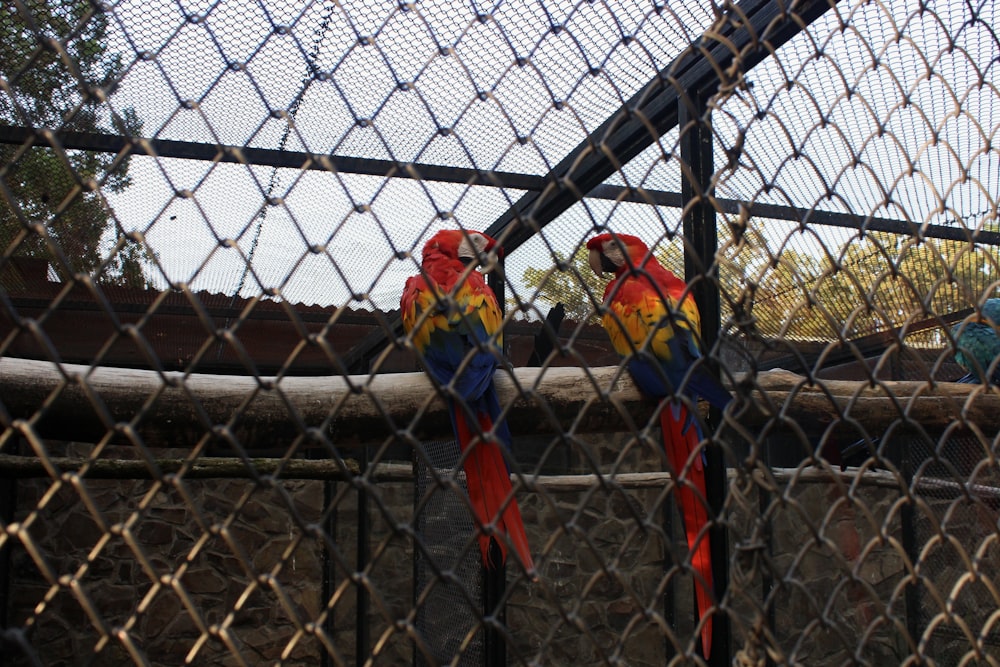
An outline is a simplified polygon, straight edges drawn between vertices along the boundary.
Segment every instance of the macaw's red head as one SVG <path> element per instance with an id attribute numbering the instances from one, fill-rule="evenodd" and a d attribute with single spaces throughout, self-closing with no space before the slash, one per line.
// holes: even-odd
<path id="1" fill-rule="evenodd" d="M 459 261 L 466 265 L 473 264 L 481 264 L 488 268 L 496 261 L 492 257 L 502 257 L 503 253 L 502 249 L 493 238 L 477 231 L 466 231 L 455 229 L 446 229 L 438 232 L 427 241 L 423 249 L 423 262 L 444 258 Z"/>
<path id="2" fill-rule="evenodd" d="M 604 272 L 616 273 L 623 267 L 628 265 L 626 255 L 630 258 L 632 266 L 637 267 L 641 266 L 649 255 L 649 250 L 645 243 L 637 237 L 624 234 L 614 234 L 606 233 L 593 237 L 588 241 L 587 246 L 590 252 L 589 261 L 590 266 L 597 276 L 602 276 Z"/>

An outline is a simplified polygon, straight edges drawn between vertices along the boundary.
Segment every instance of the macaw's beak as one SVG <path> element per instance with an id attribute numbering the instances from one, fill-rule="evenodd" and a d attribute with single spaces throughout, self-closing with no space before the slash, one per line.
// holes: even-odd
<path id="1" fill-rule="evenodd" d="M 591 268 L 598 277 L 602 277 L 603 273 L 601 251 L 595 248 L 590 250 L 589 255 L 589 264 Z"/>

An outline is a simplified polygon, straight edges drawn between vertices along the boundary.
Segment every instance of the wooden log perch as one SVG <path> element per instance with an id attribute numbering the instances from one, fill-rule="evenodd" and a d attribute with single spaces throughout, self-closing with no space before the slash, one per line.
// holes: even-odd
<path id="1" fill-rule="evenodd" d="M 13 432 L 55 440 L 136 442 L 159 447 L 189 447 L 207 438 L 238 443 L 247 450 L 285 448 L 298 439 L 302 448 L 330 442 L 342 447 L 376 442 L 395 436 L 411 442 L 452 436 L 444 401 L 423 373 L 317 377 L 256 378 L 252 377 L 170 373 L 114 368 L 100 368 L 3 357 L 0 370 L 0 447 Z M 956 425 L 973 425 L 990 435 L 1000 430 L 1000 393 L 994 388 L 950 383 L 884 382 L 874 386 L 864 382 L 828 381 L 809 386 L 804 377 L 785 371 L 767 371 L 752 377 L 736 376 L 734 390 L 739 399 L 726 411 L 726 422 L 750 432 L 776 421 L 793 421 L 812 431 L 849 418 L 863 424 L 869 433 L 877 433 L 900 421 L 920 424 L 932 432 Z M 628 376 L 617 367 L 561 368 L 520 368 L 496 373 L 497 389 L 512 430 L 516 434 L 616 432 L 646 427 L 656 406 L 639 394 Z"/>
<path id="2" fill-rule="evenodd" d="M 0 418 L 21 431 L 56 440 L 98 442 L 112 432 L 118 442 L 138 438 L 148 446 L 188 447 L 205 438 L 232 439 L 249 449 L 286 447 L 297 438 L 306 439 L 305 446 L 318 445 L 325 439 L 340 445 L 369 444 L 394 436 L 412 440 L 451 437 L 451 425 L 444 400 L 424 373 L 315 377 L 258 378 L 242 376 L 166 373 L 120 368 L 100 368 L 8 358 L 0 360 Z M 627 378 L 618 378 L 618 368 L 585 368 L 517 369 L 513 375 L 498 371 L 496 381 L 502 405 L 509 406 L 507 419 L 514 433 L 558 432 L 570 429 L 575 421 L 581 432 L 621 430 L 623 410 L 649 415 L 653 408 L 638 393 Z"/>

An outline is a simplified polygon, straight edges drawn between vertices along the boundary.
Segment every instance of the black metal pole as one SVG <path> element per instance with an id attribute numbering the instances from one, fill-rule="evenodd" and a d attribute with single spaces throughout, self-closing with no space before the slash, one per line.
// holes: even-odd
<path id="1" fill-rule="evenodd" d="M 8 539 L 2 548 L 0 546 L 0 630 L 6 630 L 9 626 L 8 610 L 10 598 L 11 576 L 11 553 L 13 548 L 14 540 Z M 0 519 L 5 527 L 14 522 L 16 511 L 17 489 L 18 480 L 12 477 L 0 479 Z M 13 453 L 20 453 L 20 438 L 15 438 L 13 444 Z M 0 639 L 0 654 L 8 650 Z"/>
<path id="2" fill-rule="evenodd" d="M 487 275 L 487 284 L 493 292 L 496 298 L 501 314 L 505 315 L 506 309 L 505 264 L 505 258 L 501 256 L 497 260 L 496 266 Z M 503 353 L 506 354 L 506 348 Z"/>
<path id="3" fill-rule="evenodd" d="M 711 91 L 689 90 L 679 100 L 680 149 L 682 164 L 682 195 L 685 205 L 683 232 L 687 243 L 685 249 L 685 278 L 689 284 L 701 316 L 701 346 L 707 357 L 717 340 L 721 324 L 721 302 L 716 275 L 715 257 L 717 250 L 716 212 L 709 199 L 714 174 L 712 129 L 707 103 Z M 712 515 L 718 517 L 724 506 L 727 490 L 726 464 L 722 450 L 715 445 L 705 450 L 705 469 L 707 498 Z M 728 584 L 728 539 L 723 523 L 713 523 L 709 532 L 715 600 L 722 600 Z M 713 618 L 713 635 L 709 665 L 719 667 L 730 664 L 730 645 L 728 617 L 723 613 L 716 613 Z M 718 421 L 718 411 L 714 410 L 714 420 Z"/>
<path id="4" fill-rule="evenodd" d="M 662 519 L 662 526 L 665 540 L 664 549 L 664 573 L 668 573 L 671 569 L 677 565 L 674 560 L 671 545 L 675 539 L 673 515 L 674 507 L 673 497 L 671 493 L 661 505 Z M 663 599 L 664 620 L 670 628 L 676 627 L 676 601 L 675 578 L 671 577 L 664 590 Z M 667 663 L 676 656 L 673 643 L 665 638 L 665 659 Z"/>
<path id="5" fill-rule="evenodd" d="M 411 465 L 414 481 L 412 486 L 413 494 L 413 523 L 417 536 L 425 535 L 424 518 L 419 509 L 423 486 L 423 477 L 416 448 L 411 448 Z M 421 581 L 421 569 L 420 565 L 421 551 L 418 545 L 418 540 L 414 539 L 411 564 L 412 568 L 412 583 L 411 604 L 413 608 L 417 610 L 417 625 L 418 629 L 422 627 L 420 618 L 423 612 L 417 607 Z M 412 648 L 411 667 L 418 667 L 425 662 L 420 652 L 416 641 L 411 641 Z"/>
<path id="6" fill-rule="evenodd" d="M 356 665 L 362 667 L 368 663 L 370 642 L 370 631 L 368 619 L 369 597 L 365 585 L 359 580 L 356 584 Z M 369 502 L 367 489 L 363 485 L 358 487 L 357 510 L 357 529 L 356 572 L 360 574 L 365 570 L 370 558 Z M 362 456 L 359 462 L 359 475 L 364 476 L 367 470 L 369 452 L 366 446 L 362 452 Z"/>
<path id="7" fill-rule="evenodd" d="M 484 667 L 506 667 L 506 646 L 503 634 L 496 629 L 495 623 L 505 624 L 506 620 L 505 598 L 506 588 L 506 569 L 499 546 L 495 541 L 490 540 L 489 559 L 493 567 L 483 568 L 483 614 L 486 621 L 484 639 Z M 506 313 L 506 293 L 504 275 L 504 258 L 501 254 L 495 267 L 487 276 L 488 284 L 493 291 L 502 315 Z M 509 343 L 505 340 L 503 350 L 505 360 Z"/>
<path id="8" fill-rule="evenodd" d="M 770 509 L 772 496 L 761 483 L 757 488 L 760 517 L 767 517 L 764 521 L 764 533 L 762 537 L 766 546 L 757 556 L 761 574 L 761 591 L 762 601 L 765 606 L 765 621 L 769 636 L 775 637 L 776 619 L 775 602 L 773 595 L 775 583 L 769 564 L 773 562 L 774 554 L 773 528 Z M 769 470 L 772 464 L 771 450 L 773 435 L 764 441 L 761 448 L 762 464 Z M 770 651 L 764 650 L 766 667 L 771 667 L 775 664 Z"/>
<path id="9" fill-rule="evenodd" d="M 337 525 L 336 512 L 330 511 L 336 495 L 336 481 L 323 480 L 323 510 L 326 514 L 323 521 L 323 529 L 329 540 L 335 542 Z M 321 599 L 324 605 L 328 604 L 334 593 L 336 573 L 329 547 L 324 540 L 322 559 Z M 334 615 L 328 611 L 323 623 L 323 631 L 330 637 L 334 636 Z M 321 655 L 320 667 L 330 667 L 333 663 L 332 656 L 324 649 Z M 310 458 L 317 458 L 321 455 L 317 452 L 312 454 Z"/>
<path id="10" fill-rule="evenodd" d="M 485 623 L 483 667 L 506 667 L 506 646 L 503 635 L 497 628 L 496 624 L 504 625 L 506 621 L 505 598 L 506 586 L 506 566 L 502 561 L 502 554 L 496 541 L 491 539 L 489 550 L 490 567 L 483 567 L 483 615 Z"/>
<path id="11" fill-rule="evenodd" d="M 901 538 L 906 555 L 916 572 L 920 556 L 920 546 L 917 541 L 916 528 L 917 515 L 914 503 L 910 501 L 903 504 L 900 513 Z M 908 584 L 905 589 L 905 606 L 907 630 L 914 645 L 918 645 L 921 637 L 922 616 L 920 601 L 920 581 L 918 579 Z M 911 493 L 913 492 L 914 463 L 909 440 L 903 438 L 898 431 L 892 438 L 892 448 L 901 470 L 904 481 Z"/>

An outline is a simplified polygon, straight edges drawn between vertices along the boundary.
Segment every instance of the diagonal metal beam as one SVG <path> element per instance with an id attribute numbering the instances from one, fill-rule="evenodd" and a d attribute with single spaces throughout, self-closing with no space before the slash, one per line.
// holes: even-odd
<path id="1" fill-rule="evenodd" d="M 831 349 L 831 345 L 826 345 L 814 352 L 796 352 L 766 361 L 757 365 L 757 370 L 786 369 L 802 368 L 805 373 L 815 373 L 815 365 L 822 356 L 826 368 L 882 354 L 892 345 L 897 344 L 903 335 L 956 324 L 975 312 L 975 308 L 969 307 L 944 315 L 928 317 L 922 320 L 869 334 L 840 344 L 838 348 Z"/>
<path id="2" fill-rule="evenodd" d="M 787 12 L 785 3 L 768 0 L 744 0 L 647 84 L 574 149 L 543 178 L 545 185 L 541 190 L 530 190 L 487 228 L 485 233 L 499 240 L 508 254 L 514 250 L 598 186 L 624 164 L 639 154 L 678 123 L 679 104 L 683 103 L 688 89 L 710 94 L 720 85 L 720 76 L 740 58 L 742 71 L 746 71 L 773 54 L 775 50 L 831 8 L 838 0 L 802 0 Z M 397 314 L 388 319 L 388 330 L 373 332 L 345 355 L 344 364 L 347 368 L 359 368 L 385 344 L 391 330 L 396 337 L 401 331 L 401 320 Z"/>
<path id="3" fill-rule="evenodd" d="M 739 60 L 739 71 L 748 71 L 836 4 L 837 0 L 805 0 L 789 5 L 771 0 L 745 0 L 737 5 L 612 115 L 552 169 L 541 192 L 529 191 L 486 229 L 486 233 L 500 240 L 509 254 L 632 159 L 677 125 L 679 104 L 684 103 L 688 89 L 710 94 L 720 85 L 720 76 Z"/>

